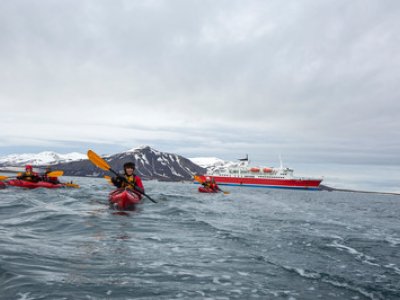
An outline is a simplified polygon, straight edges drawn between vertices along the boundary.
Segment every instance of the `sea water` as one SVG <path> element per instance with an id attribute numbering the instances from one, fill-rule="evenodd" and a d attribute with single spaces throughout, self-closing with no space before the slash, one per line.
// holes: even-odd
<path id="1" fill-rule="evenodd" d="M 109 209 L 106 196 L 113 189 L 103 179 L 83 178 L 71 178 L 81 185 L 81 189 L 42 189 L 28 190 L 10 187 L 0 191 L 0 299 L 262 299 L 400 299 L 400 196 L 343 192 L 281 190 L 261 188 L 221 187 L 231 194 L 202 194 L 197 192 L 197 186 L 189 183 L 144 182 L 146 191 L 157 203 L 144 200 L 135 211 L 121 212 Z"/>

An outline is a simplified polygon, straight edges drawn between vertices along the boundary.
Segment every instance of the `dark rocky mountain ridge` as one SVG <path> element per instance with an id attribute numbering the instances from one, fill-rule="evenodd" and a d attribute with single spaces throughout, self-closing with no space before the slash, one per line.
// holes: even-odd
<path id="1" fill-rule="evenodd" d="M 103 157 L 111 167 L 113 169 L 118 172 L 122 171 L 124 162 L 133 161 L 136 165 L 136 169 L 135 173 L 145 179 L 155 179 L 165 181 L 173 181 L 192 180 L 194 174 L 201 173 L 205 173 L 206 169 L 195 164 L 187 158 L 176 154 L 161 152 L 154 149 L 148 146 L 143 147 L 112 155 Z M 105 175 L 114 175 L 111 173 L 103 170 L 95 166 L 88 160 L 81 160 L 71 162 L 52 165 L 53 170 L 59 169 L 64 171 L 64 176 L 88 176 L 101 177 Z"/>

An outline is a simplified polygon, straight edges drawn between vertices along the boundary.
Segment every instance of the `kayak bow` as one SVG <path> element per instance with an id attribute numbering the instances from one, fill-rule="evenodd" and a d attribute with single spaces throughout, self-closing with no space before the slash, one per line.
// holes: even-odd
<path id="1" fill-rule="evenodd" d="M 139 195 L 128 189 L 118 189 L 116 190 L 115 190 L 109 194 L 109 201 L 113 208 L 120 210 L 134 209 L 136 205 L 136 204 L 140 203 L 141 198 Z"/>

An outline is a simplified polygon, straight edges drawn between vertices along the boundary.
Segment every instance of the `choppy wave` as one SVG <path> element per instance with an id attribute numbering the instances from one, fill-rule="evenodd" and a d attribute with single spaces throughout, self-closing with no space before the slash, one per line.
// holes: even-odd
<path id="1" fill-rule="evenodd" d="M 396 196 L 331 192 L 316 192 L 231 188 L 229 195 L 217 194 L 211 195 L 197 193 L 197 186 L 179 183 L 145 182 L 147 193 L 157 200 L 157 204 L 144 200 L 135 211 L 120 212 L 109 209 L 106 196 L 112 188 L 100 179 L 73 178 L 81 184 L 82 189 L 44 190 L 24 190 L 9 188 L 0 191 L 0 299 L 225 299 L 400 299 L 400 230 L 394 221 L 400 212 L 400 198 Z"/>

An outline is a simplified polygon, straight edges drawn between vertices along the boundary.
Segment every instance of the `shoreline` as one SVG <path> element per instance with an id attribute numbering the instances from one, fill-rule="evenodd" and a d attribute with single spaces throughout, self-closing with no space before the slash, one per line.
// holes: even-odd
<path id="1" fill-rule="evenodd" d="M 325 191 L 330 192 L 334 191 L 341 192 L 348 192 L 359 193 L 374 194 L 391 195 L 400 196 L 400 193 L 392 192 L 387 192 L 369 191 L 357 190 L 341 188 L 336 188 L 330 187 L 326 185 L 321 185 L 318 187 L 320 187 L 319 191 Z M 3 173 L 15 174 L 19 172 L 17 171 L 16 171 L 8 169 L 1 169 L 0 167 L 0 172 Z M 186 182 L 191 183 L 191 181 L 182 181 L 168 180 L 148 179 L 142 179 L 145 180 L 156 180 L 162 182 Z M 62 176 L 65 177 L 74 177 L 93 178 L 103 178 L 100 176 Z"/>
<path id="2" fill-rule="evenodd" d="M 326 191 L 330 192 L 334 191 L 343 192 L 364 193 L 371 194 L 378 194 L 389 195 L 393 195 L 400 196 L 400 193 L 390 192 L 386 192 L 370 191 L 354 190 L 350 189 L 334 188 L 324 185 L 320 185 L 320 191 Z"/>

